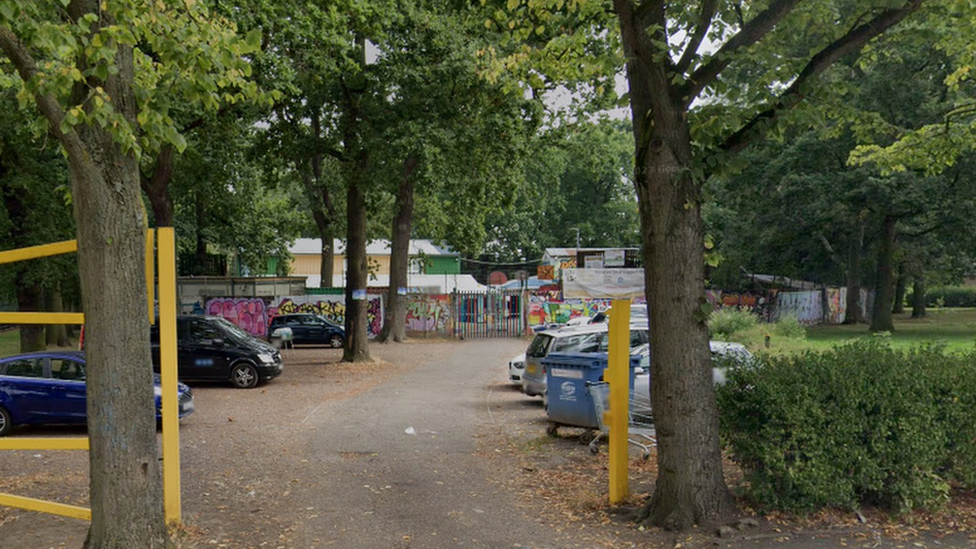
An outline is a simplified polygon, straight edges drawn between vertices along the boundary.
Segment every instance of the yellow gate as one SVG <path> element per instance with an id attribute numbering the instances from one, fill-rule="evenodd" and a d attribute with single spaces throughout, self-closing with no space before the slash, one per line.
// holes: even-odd
<path id="1" fill-rule="evenodd" d="M 176 340 L 176 290 L 175 241 L 173 228 L 160 228 L 158 245 L 159 285 L 160 358 L 161 364 L 163 476 L 166 523 L 178 523 L 181 519 Z M 52 438 L 6 438 L 0 439 L 0 450 L 89 450 L 88 437 Z M 0 505 L 87 520 L 91 519 L 91 509 L 0 493 Z M 79 313 L 0 312 L 0 324 L 84 324 L 84 315 Z M 72 240 L 45 245 L 0 252 L 0 264 L 77 252 L 77 240 Z M 150 322 L 154 322 L 154 230 L 148 230 L 146 237 L 145 265 L 148 293 L 148 306 Z"/>

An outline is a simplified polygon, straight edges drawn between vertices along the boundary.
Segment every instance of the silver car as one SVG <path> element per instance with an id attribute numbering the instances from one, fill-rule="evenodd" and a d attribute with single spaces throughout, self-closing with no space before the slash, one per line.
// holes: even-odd
<path id="1" fill-rule="evenodd" d="M 525 367 L 521 377 L 523 393 L 530 396 L 546 396 L 546 372 L 541 360 L 552 353 L 599 352 L 608 352 L 608 324 L 600 323 L 580 326 L 568 327 L 557 330 L 543 332 L 536 335 L 525 353 Z M 630 325 L 630 347 L 634 348 L 648 342 L 648 325 L 639 323 Z"/>

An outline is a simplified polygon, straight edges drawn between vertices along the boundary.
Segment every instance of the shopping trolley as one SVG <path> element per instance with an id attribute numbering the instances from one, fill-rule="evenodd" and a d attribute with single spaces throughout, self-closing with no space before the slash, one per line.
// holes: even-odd
<path id="1" fill-rule="evenodd" d="M 629 397 L 628 418 L 628 442 L 642 449 L 642 457 L 646 460 L 650 455 L 650 448 L 656 445 L 656 435 L 654 427 L 652 410 L 649 395 L 639 394 L 631 389 Z M 587 387 L 593 403 L 600 433 L 589 443 L 590 452 L 594 454 L 599 453 L 598 443 L 601 438 L 609 436 L 609 426 L 605 417 L 609 412 L 609 384 L 605 382 L 588 382 Z"/>

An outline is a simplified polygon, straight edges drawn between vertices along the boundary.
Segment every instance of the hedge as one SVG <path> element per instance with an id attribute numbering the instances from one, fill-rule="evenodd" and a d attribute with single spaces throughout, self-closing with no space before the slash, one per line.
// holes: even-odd
<path id="1" fill-rule="evenodd" d="M 926 306 L 931 307 L 976 307 L 976 287 L 966 287 L 951 287 L 933 288 L 926 291 Z M 908 295 L 907 301 L 910 305 L 912 299 Z"/>
<path id="2" fill-rule="evenodd" d="M 793 356 L 763 357 L 755 366 L 728 372 L 728 382 L 718 390 L 723 442 L 745 473 L 745 496 L 762 506 L 773 509 L 810 510 L 827 507 L 855 509 L 862 505 L 879 505 L 899 512 L 915 508 L 936 508 L 947 501 L 951 483 L 976 487 L 976 352 L 965 355 L 947 354 L 941 347 L 927 346 L 905 351 L 892 350 L 881 338 L 868 338 L 823 352 L 807 352 Z"/>

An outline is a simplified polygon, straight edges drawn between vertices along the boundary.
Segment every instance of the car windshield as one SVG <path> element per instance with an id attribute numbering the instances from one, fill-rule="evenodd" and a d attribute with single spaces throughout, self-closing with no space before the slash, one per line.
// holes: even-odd
<path id="1" fill-rule="evenodd" d="M 251 338 L 250 334 L 249 334 L 234 324 L 222 317 L 215 317 L 215 320 L 220 327 L 226 332 L 237 339 L 242 340 L 246 340 Z"/>
<path id="2" fill-rule="evenodd" d="M 540 334 L 537 335 L 528 348 L 526 352 L 526 356 L 531 357 L 545 357 L 547 353 L 550 344 L 553 340 L 552 336 Z"/>

